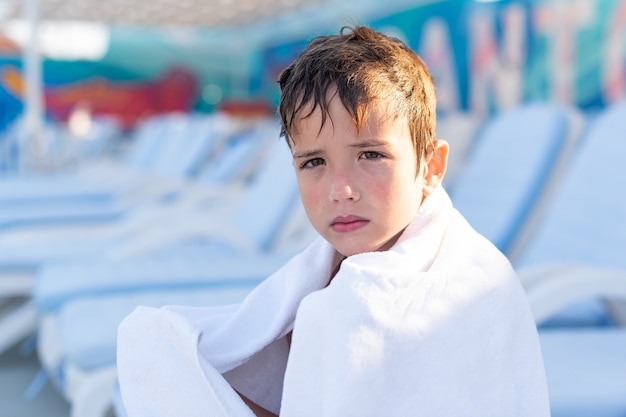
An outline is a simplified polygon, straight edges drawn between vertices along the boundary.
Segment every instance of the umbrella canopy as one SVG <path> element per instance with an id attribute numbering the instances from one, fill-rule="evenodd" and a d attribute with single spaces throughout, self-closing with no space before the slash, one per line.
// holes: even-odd
<path id="1" fill-rule="evenodd" d="M 305 7 L 333 3 L 333 0 L 133 0 L 39 0 L 41 20 L 65 20 L 96 21 L 109 24 L 152 25 L 172 25 L 214 27 L 229 27 L 247 24 Z M 0 5 L 0 13 L 6 19 L 23 17 L 23 0 L 1 0 Z"/>

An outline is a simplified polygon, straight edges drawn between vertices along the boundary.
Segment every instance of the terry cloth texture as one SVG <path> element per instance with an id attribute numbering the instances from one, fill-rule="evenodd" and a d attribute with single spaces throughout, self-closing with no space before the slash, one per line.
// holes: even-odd
<path id="1" fill-rule="evenodd" d="M 409 227 L 390 251 L 359 254 L 345 259 L 329 284 L 334 249 L 321 237 L 256 288 L 240 305 L 206 308 L 175 306 L 158 309 L 139 307 L 121 323 L 118 334 L 118 370 L 123 401 L 129 417 L 254 416 L 234 389 L 267 409 L 284 417 L 359 416 L 541 417 L 549 415 L 548 394 L 536 328 L 520 284 L 509 262 L 493 245 L 474 231 L 453 207 L 445 191 L 441 188 L 427 198 Z M 285 336 L 293 330 L 290 343 Z"/>

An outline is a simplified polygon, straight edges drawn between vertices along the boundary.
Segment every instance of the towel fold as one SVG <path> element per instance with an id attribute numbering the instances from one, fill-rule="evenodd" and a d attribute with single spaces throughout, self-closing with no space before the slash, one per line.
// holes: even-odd
<path id="1" fill-rule="evenodd" d="M 393 248 L 385 252 L 366 253 L 346 258 L 329 285 L 334 249 L 320 238 L 261 284 L 238 306 L 195 308 L 176 305 L 160 309 L 140 307 L 120 325 L 118 340 L 118 369 L 123 400 L 129 417 L 184 416 L 253 416 L 234 389 L 265 408 L 284 417 L 329 416 L 549 416 L 547 389 L 535 325 L 522 289 L 508 261 L 491 244 L 475 232 L 452 206 L 446 192 L 441 188 L 425 200 L 419 212 Z M 285 335 L 293 331 L 290 343 Z"/>

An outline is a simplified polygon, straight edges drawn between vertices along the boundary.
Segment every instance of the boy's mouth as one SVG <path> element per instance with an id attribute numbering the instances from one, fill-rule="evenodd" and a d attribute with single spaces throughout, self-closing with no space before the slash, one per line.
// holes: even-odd
<path id="1" fill-rule="evenodd" d="M 354 231 L 363 227 L 369 223 L 369 220 L 353 215 L 349 215 L 347 216 L 338 216 L 331 222 L 330 226 L 333 231 L 341 233 Z"/>

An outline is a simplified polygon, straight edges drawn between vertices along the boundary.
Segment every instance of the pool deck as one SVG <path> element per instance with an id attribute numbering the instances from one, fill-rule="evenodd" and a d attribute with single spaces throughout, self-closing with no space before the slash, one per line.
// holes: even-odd
<path id="1" fill-rule="evenodd" d="M 68 403 L 48 381 L 44 387 L 31 398 L 24 397 L 31 384 L 40 371 L 40 366 L 34 352 L 24 356 L 18 349 L 14 348 L 0 356 L 0 408 L 2 417 L 69 417 L 70 411 Z"/>

